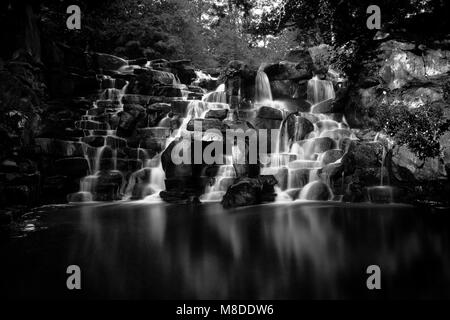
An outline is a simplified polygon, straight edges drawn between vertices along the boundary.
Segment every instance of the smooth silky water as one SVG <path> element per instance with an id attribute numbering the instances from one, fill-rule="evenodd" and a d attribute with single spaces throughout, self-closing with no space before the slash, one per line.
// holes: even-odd
<path id="1" fill-rule="evenodd" d="M 317 169 L 322 165 L 324 154 L 313 149 L 315 139 L 329 137 L 336 141 L 345 136 L 353 138 L 344 121 L 339 123 L 322 114 L 295 114 L 316 119 L 313 132 L 300 142 L 288 141 L 284 117 L 274 154 L 263 172 L 273 175 L 285 166 L 288 170 L 288 181 L 284 187 L 276 186 L 276 203 L 225 210 L 219 202 L 234 178 L 233 155 L 229 155 L 213 183 L 207 187 L 199 205 L 175 205 L 161 202 L 158 192 L 164 189 L 164 175 L 159 157 L 150 159 L 139 145 L 135 155 L 144 161 L 141 170 L 150 170 L 140 192 L 144 200 L 107 203 L 92 202 L 100 159 L 107 146 L 91 150 L 85 155 L 90 161 L 90 174 L 81 181 L 80 192 L 83 203 L 38 208 L 25 216 L 24 220 L 1 233 L 0 284 L 2 295 L 9 297 L 62 298 L 123 298 L 202 299 L 365 298 L 450 298 L 450 217 L 442 212 L 433 212 L 404 205 L 378 202 L 391 202 L 392 195 L 383 191 L 392 190 L 382 182 L 369 190 L 369 197 L 374 203 L 353 204 L 331 201 L 307 201 L 309 190 L 318 183 Z M 181 127 L 167 139 L 166 145 L 183 134 L 190 119 L 203 118 L 207 110 L 228 108 L 225 89 L 223 85 L 201 99 L 189 102 Z M 308 95 L 314 108 L 335 95 L 331 83 L 314 78 L 308 82 Z M 256 88 L 256 101 L 278 108 L 276 101 L 272 101 L 267 76 L 260 70 Z M 82 291 L 66 290 L 66 270 L 69 265 L 80 265 L 82 276 Z M 368 290 L 366 269 L 370 265 L 381 266 L 382 290 L 376 292 Z M 124 89 L 105 91 L 104 99 L 121 100 Z M 139 171 L 132 174 L 123 199 L 132 199 L 134 177 Z M 171 73 L 161 73 L 161 77 L 174 84 L 180 82 Z M 295 174 L 302 171 L 310 172 L 304 177 Z M 108 130 L 106 135 L 114 135 L 113 130 Z M 298 196 L 291 196 L 296 189 Z"/>
<path id="2" fill-rule="evenodd" d="M 348 204 L 333 202 L 295 202 L 271 204 L 226 210 L 218 203 L 207 203 L 189 206 L 139 201 L 104 204 L 98 203 L 44 207 L 37 210 L 15 229 L 2 233 L 1 252 L 1 280 L 2 294 L 9 297 L 66 298 L 209 298 L 213 299 L 234 298 L 280 299 L 287 298 L 422 298 L 450 297 L 450 258 L 449 215 L 422 211 L 406 205 Z M 79 265 L 82 273 L 82 290 L 75 292 L 66 289 L 66 267 L 73 264 Z M 373 264 L 379 265 L 382 273 L 382 288 L 379 292 L 369 291 L 366 286 L 366 268 Z"/>

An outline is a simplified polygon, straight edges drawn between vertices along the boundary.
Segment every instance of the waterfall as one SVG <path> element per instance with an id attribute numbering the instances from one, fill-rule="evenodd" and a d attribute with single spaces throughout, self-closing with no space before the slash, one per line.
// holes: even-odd
<path id="1" fill-rule="evenodd" d="M 217 78 L 213 77 L 210 75 L 200 70 L 196 70 L 195 72 L 197 79 L 196 79 L 197 81 L 202 80 L 217 80 Z"/>
<path id="2" fill-rule="evenodd" d="M 322 168 L 328 165 L 339 164 L 344 153 L 340 148 L 340 141 L 345 138 L 356 139 L 345 121 L 336 121 L 332 115 L 308 112 L 286 115 L 285 113 L 276 137 L 274 148 L 269 156 L 270 162 L 262 168 L 262 174 L 274 175 L 278 182 L 276 188 L 277 196 L 276 201 L 297 200 L 332 200 L 334 196 L 331 186 L 331 180 L 326 171 L 322 172 Z M 308 82 L 308 100 L 315 104 L 336 98 L 332 82 L 315 77 Z M 270 85 L 266 75 L 260 69 L 257 75 L 255 101 L 260 103 L 269 99 Z M 313 127 L 306 130 L 305 123 Z M 268 105 L 273 107 L 274 103 Z"/>
<path id="3" fill-rule="evenodd" d="M 144 198 L 148 201 L 159 200 L 159 193 L 165 189 L 165 173 L 162 168 L 161 157 L 165 149 L 173 141 L 191 133 L 187 131 L 187 124 L 193 119 L 204 119 L 208 111 L 229 109 L 225 84 L 219 85 L 215 90 L 204 95 L 201 100 L 190 100 L 190 92 L 173 73 L 153 69 L 152 75 L 162 83 L 181 90 L 186 110 L 181 119 L 170 113 L 160 119 L 157 127 L 151 127 L 148 119 L 144 119 L 137 130 L 143 132 L 144 137 L 154 139 L 148 142 L 140 139 L 137 146 L 129 146 L 130 141 L 118 137 L 105 118 L 104 109 L 108 110 L 107 116 L 117 116 L 123 109 L 122 99 L 126 92 L 128 81 L 121 89 L 115 88 L 124 81 L 104 76 L 102 84 L 103 91 L 94 105 L 83 117 L 79 126 L 84 131 L 85 137 L 79 139 L 84 142 L 85 158 L 89 160 L 89 174 L 80 181 L 80 189 L 77 199 L 98 200 L 98 194 L 103 198 L 102 188 L 115 193 L 121 180 L 121 172 L 133 172 L 127 176 L 129 183 L 122 183 L 116 197 L 125 193 L 126 198 Z M 283 104 L 273 100 L 268 76 L 260 67 L 255 80 L 255 101 L 260 107 L 264 105 L 281 110 L 282 119 L 267 119 L 267 125 L 273 128 L 277 126 L 277 134 L 269 133 L 272 142 L 271 151 L 268 155 L 269 161 L 260 169 L 263 175 L 274 175 L 279 184 L 275 186 L 278 201 L 295 200 L 330 200 L 333 196 L 332 190 L 339 194 L 329 174 L 330 170 L 321 170 L 329 165 L 339 165 L 344 152 L 341 141 L 345 138 L 356 139 L 343 118 L 337 122 L 338 116 L 319 113 L 300 113 L 290 114 Z M 224 155 L 225 164 L 218 166 L 217 174 L 210 182 L 201 198 L 205 201 L 220 201 L 236 177 L 240 167 L 235 164 L 240 152 L 234 145 L 231 154 Z M 315 77 L 308 82 L 307 95 L 309 100 L 316 105 L 335 97 L 332 82 Z M 153 149 L 153 143 L 159 143 L 160 147 L 156 155 L 145 148 Z M 172 131 L 171 127 L 179 118 L 181 122 L 180 128 Z M 382 162 L 381 173 L 381 184 L 383 184 L 384 165 Z M 227 121 L 233 119 L 233 112 L 228 111 Z M 133 101 L 134 96 L 128 96 L 127 100 Z M 197 73 L 198 78 L 203 77 L 202 73 Z"/>
<path id="4" fill-rule="evenodd" d="M 314 105 L 323 101 L 335 98 L 335 93 L 332 82 L 328 80 L 321 80 L 316 76 L 308 81 L 307 88 L 307 100 L 311 102 Z"/>
<path id="5" fill-rule="evenodd" d="M 273 99 L 272 98 L 272 94 L 269 80 L 267 74 L 260 68 L 257 73 L 255 85 L 255 103 L 260 104 L 262 104 L 267 103 L 272 104 Z"/>
<path id="6" fill-rule="evenodd" d="M 233 156 L 226 156 L 226 164 L 219 167 L 218 173 L 214 179 L 214 181 L 211 185 L 207 186 L 205 193 L 201 196 L 200 200 L 205 201 L 221 201 L 228 188 L 233 182 L 236 175 L 235 170 L 233 164 Z"/>
<path id="7" fill-rule="evenodd" d="M 369 202 L 376 203 L 390 203 L 394 202 L 394 188 L 389 185 L 385 185 L 384 176 L 386 171 L 385 164 L 386 158 L 388 151 L 391 147 L 393 145 L 389 138 L 379 133 L 377 133 L 374 139 L 374 144 L 382 140 L 382 157 L 380 167 L 380 184 L 377 186 L 367 187 L 368 198 Z"/>
<path id="8" fill-rule="evenodd" d="M 227 98 L 225 88 L 225 84 L 221 84 L 215 89 L 217 90 L 208 93 L 203 96 L 202 101 L 206 102 L 227 104 Z"/>
<path id="9" fill-rule="evenodd" d="M 165 175 L 164 171 L 162 167 L 161 161 L 159 161 L 159 165 L 155 168 L 152 168 L 151 172 L 150 183 L 150 187 L 151 187 L 156 191 L 160 191 L 164 190 L 164 183 Z"/>
<path id="10" fill-rule="evenodd" d="M 111 130 L 109 124 L 104 122 L 94 120 L 96 115 L 89 115 L 88 110 L 86 114 L 79 123 L 80 129 L 84 129 L 85 137 L 91 137 L 95 139 L 103 139 L 103 145 L 97 147 L 93 147 L 87 144 L 83 144 L 83 149 L 84 157 L 87 161 L 89 166 L 89 175 L 80 180 L 80 185 L 79 192 L 69 196 L 69 201 L 74 198 L 74 201 L 90 201 L 95 200 L 95 195 L 98 181 L 101 176 L 113 172 L 121 175 L 121 171 L 118 171 L 117 146 L 115 145 L 121 138 L 115 136 L 116 130 Z M 122 99 L 126 92 L 129 83 L 127 80 L 121 89 L 116 89 L 116 79 L 105 75 L 103 78 L 109 81 L 110 87 L 103 90 L 100 94 L 98 100 L 93 103 L 93 110 L 98 109 L 98 102 L 102 100 L 111 102 L 117 109 L 116 114 L 123 110 L 123 106 Z M 89 129 L 83 121 L 89 122 L 94 125 L 99 128 Z M 107 153 L 109 158 L 104 158 Z M 105 159 L 110 161 L 105 163 Z"/>

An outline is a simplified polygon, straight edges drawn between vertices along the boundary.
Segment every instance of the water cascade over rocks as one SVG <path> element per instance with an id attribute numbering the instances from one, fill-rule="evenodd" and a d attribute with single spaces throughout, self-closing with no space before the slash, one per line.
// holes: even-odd
<path id="1" fill-rule="evenodd" d="M 312 104 L 311 111 L 292 113 L 286 116 L 281 122 L 275 150 L 269 157 L 271 161 L 262 168 L 262 174 L 275 176 L 278 182 L 277 187 L 277 200 L 330 200 L 337 199 L 330 188 L 330 182 L 324 169 L 339 164 L 345 152 L 345 145 L 346 139 L 355 139 L 354 135 L 343 120 L 341 115 L 335 114 L 325 114 L 315 112 L 316 106 L 334 99 L 335 95 L 332 82 L 314 78 L 308 81 L 308 99 Z"/>
<path id="2" fill-rule="evenodd" d="M 139 58 L 129 61 L 106 54 L 77 51 L 75 65 L 54 66 L 62 72 L 44 71 L 48 96 L 37 71 L 22 63 L 21 56 L 3 66 L 4 84 L 12 74 L 17 75 L 14 85 L 5 89 L 4 97 L 15 96 L 16 88 L 22 88 L 19 75 L 32 70 L 38 85 L 32 87 L 40 101 L 34 101 L 31 93 L 26 97 L 34 105 L 24 115 L 28 120 L 19 119 L 9 141 L 2 168 L 5 203 L 31 204 L 88 201 L 186 199 L 210 201 L 223 199 L 232 186 L 248 195 L 240 200 L 227 203 L 254 204 L 249 200 L 263 189 L 260 178 L 268 179 L 270 184 L 275 181 L 275 199 L 282 201 L 324 199 L 341 199 L 346 202 L 389 202 L 398 201 L 417 204 L 447 203 L 449 144 L 448 131 L 439 137 L 439 147 L 433 143 L 427 153 L 440 150 L 438 155 L 422 159 L 419 150 L 423 125 L 405 115 L 420 132 L 407 132 L 411 137 L 408 142 L 393 138 L 391 148 L 384 137 L 376 132 L 381 124 L 379 118 L 389 118 L 378 110 L 394 111 L 397 104 L 404 106 L 412 115 L 430 111 L 444 121 L 448 118 L 445 84 L 448 77 L 448 61 L 438 49 L 414 50 L 414 44 L 388 40 L 381 42 L 373 48 L 377 58 L 363 63 L 358 77 L 315 67 L 307 62 L 310 52 L 287 56 L 281 61 L 268 64 L 258 70 L 242 61 L 234 60 L 220 69 L 209 69 L 213 77 L 195 68 L 189 61 Z M 268 137 L 267 159 L 261 156 L 253 168 L 235 163 L 240 151 L 235 148 L 224 155 L 224 164 L 171 165 L 170 151 L 186 137 L 193 138 L 195 118 L 207 128 L 226 129 L 249 129 L 277 131 L 276 135 Z M 14 120 L 21 117 L 20 98 L 16 97 L 7 107 Z M 219 137 L 211 135 L 202 139 L 202 148 L 206 148 Z M 72 60 L 72 53 L 64 51 L 64 63 Z M 15 152 L 16 141 L 21 147 L 19 155 Z M 352 83 L 353 79 L 363 79 L 361 83 Z"/>
<path id="3" fill-rule="evenodd" d="M 124 65 L 117 71 L 97 76 L 101 84 L 101 89 L 92 107 L 74 126 L 84 134 L 78 140 L 88 165 L 88 174 L 80 180 L 79 191 L 68 195 L 69 202 L 90 201 L 133 200 L 158 201 L 162 199 L 170 202 L 191 199 L 203 201 L 221 201 L 226 197 L 224 205 L 240 205 L 248 203 L 248 198 L 259 197 L 259 188 L 274 185 L 274 200 L 279 201 L 308 200 L 340 200 L 345 193 L 343 172 L 341 187 L 336 187 L 331 178 L 341 169 L 343 156 L 347 152 L 352 140 L 357 140 L 342 114 L 330 113 L 328 105 L 336 98 L 332 81 L 314 77 L 307 82 L 307 99 L 311 105 L 310 111 L 293 111 L 285 107 L 282 102 L 272 100 L 271 83 L 261 67 L 255 77 L 255 102 L 250 109 L 232 109 L 227 102 L 230 98 L 224 83 L 209 93 L 197 86 L 181 83 L 177 75 L 164 70 L 155 70 L 161 62 L 150 62 L 143 66 Z M 237 160 L 247 156 L 233 141 L 231 151 L 224 150 L 222 163 L 217 165 L 189 164 L 174 165 L 170 156 L 179 143 L 191 148 L 195 139 L 194 120 L 202 121 L 203 131 L 211 128 L 221 131 L 224 136 L 213 134 L 201 136 L 202 150 L 211 143 L 219 141 L 225 145 L 225 128 L 266 130 L 268 135 L 266 154 L 258 154 L 258 163 L 254 165 L 239 164 Z M 238 201 L 227 195 L 232 187 L 244 195 Z M 206 77 L 203 73 L 197 72 L 193 84 Z M 377 188 L 368 190 L 372 199 Z M 147 88 L 146 81 L 152 83 Z"/>
<path id="4" fill-rule="evenodd" d="M 101 84 L 98 99 L 94 101 L 92 106 L 80 120 L 75 123 L 75 128 L 84 133 L 78 140 L 88 165 L 88 175 L 80 179 L 80 191 L 68 195 L 68 202 L 99 201 L 106 201 L 126 199 L 143 199 L 151 201 L 159 200 L 159 193 L 165 189 L 165 173 L 162 166 L 161 154 L 170 143 L 184 134 L 191 119 L 204 118 L 206 111 L 227 108 L 223 103 L 212 103 L 200 100 L 204 94 L 204 90 L 199 87 L 182 84 L 177 75 L 167 71 L 153 69 L 157 63 L 148 62 L 144 67 L 126 64 L 116 70 L 109 71 L 114 75 L 97 75 Z M 129 92 L 129 82 L 123 79 L 136 77 L 142 81 L 134 81 L 132 91 L 147 92 L 151 95 Z M 67 148 L 72 148 L 73 143 L 69 143 Z M 150 82 L 149 88 L 144 86 Z"/>
<path id="5" fill-rule="evenodd" d="M 220 84 L 215 91 L 210 92 L 206 94 L 205 95 L 202 100 L 206 102 L 221 103 L 227 104 L 227 101 L 225 89 L 225 85 L 224 84 Z"/>
<path id="6" fill-rule="evenodd" d="M 255 85 L 255 103 L 258 104 L 271 104 L 273 100 L 271 90 L 270 83 L 267 75 L 263 70 L 263 66 L 261 66 L 258 71 L 256 76 Z"/>
<path id="7" fill-rule="evenodd" d="M 375 137 L 374 140 L 375 143 L 381 141 L 383 146 L 382 153 L 380 168 L 380 181 L 379 185 L 367 187 L 369 201 L 373 203 L 394 203 L 394 196 L 395 190 L 393 186 L 387 185 L 384 178 L 386 174 L 385 172 L 387 168 L 385 164 L 387 156 L 388 151 L 392 148 L 392 141 L 387 137 L 378 133 Z"/>

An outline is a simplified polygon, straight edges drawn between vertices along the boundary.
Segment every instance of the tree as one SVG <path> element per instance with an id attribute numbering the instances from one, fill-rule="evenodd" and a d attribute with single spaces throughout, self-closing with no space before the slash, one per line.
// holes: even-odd
<path id="1" fill-rule="evenodd" d="M 371 0 L 320 0 L 316 1 L 298 0 L 284 0 L 280 6 L 265 12 L 259 20 L 248 29 L 257 34 L 277 34 L 287 28 L 298 28 L 298 41 L 309 46 L 321 43 L 336 44 L 342 44 L 353 39 L 371 39 L 375 31 L 367 29 L 366 22 L 368 16 L 366 11 L 369 5 L 376 4 L 381 8 L 382 20 L 382 25 L 397 28 L 412 28 L 423 33 L 438 35 L 447 33 L 450 25 L 443 12 L 449 12 L 450 6 L 448 1 L 436 0 L 401 0 L 397 1 L 379 0 L 375 3 Z M 418 20 L 422 20 L 426 18 L 427 23 L 417 23 Z"/>
<path id="2" fill-rule="evenodd" d="M 439 139 L 450 127 L 450 121 L 444 117 L 442 109 L 438 106 L 428 105 L 409 111 L 407 107 L 402 105 L 390 106 L 384 104 L 377 110 L 376 117 L 376 121 L 375 130 L 384 132 L 401 145 L 407 145 L 420 159 L 424 159 L 428 157 L 435 157 L 440 155 L 440 144 Z"/>

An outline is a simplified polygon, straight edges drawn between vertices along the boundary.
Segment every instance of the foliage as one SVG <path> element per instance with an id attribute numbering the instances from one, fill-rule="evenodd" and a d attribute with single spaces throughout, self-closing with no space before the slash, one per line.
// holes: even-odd
<path id="1" fill-rule="evenodd" d="M 357 41 L 349 41 L 341 46 L 335 46 L 332 51 L 330 60 L 332 68 L 336 70 L 339 70 L 349 75 L 353 74 L 352 70 L 355 66 L 355 62 L 359 60 L 358 56 L 360 52 L 360 46 Z"/>
<path id="2" fill-rule="evenodd" d="M 371 39 L 376 30 L 369 30 L 366 26 L 366 21 L 368 17 L 367 9 L 370 5 L 377 4 L 381 10 L 382 25 L 398 28 L 419 28 L 421 32 L 430 31 L 435 34 L 448 32 L 449 24 L 443 12 L 448 12 L 449 6 L 448 1 L 434 0 L 403 0 L 397 1 L 379 0 L 375 3 L 371 0 L 348 0 L 344 1 L 328 0 L 309 1 L 305 0 L 284 0 L 281 5 L 269 11 L 265 12 L 259 21 L 250 27 L 255 34 L 276 34 L 287 28 L 298 28 L 298 42 L 307 46 L 317 45 L 321 43 L 334 44 L 342 44 L 359 37 L 363 39 Z M 427 25 L 417 25 L 417 21 L 427 16 Z"/>
<path id="3" fill-rule="evenodd" d="M 103 0 L 94 2 L 85 0 L 79 2 L 82 13 L 82 29 L 77 31 L 65 29 L 65 8 L 72 3 L 68 0 L 59 1 L 43 0 L 41 7 L 41 24 L 44 30 L 43 34 L 51 35 L 54 40 L 85 49 L 116 54 L 128 58 L 135 58 L 145 56 L 151 59 L 163 58 L 168 59 L 189 58 L 195 64 L 204 68 L 222 66 L 234 59 L 244 60 L 253 65 L 280 59 L 288 49 L 294 46 L 295 35 L 288 31 L 280 32 L 278 36 L 259 36 L 248 32 L 247 27 L 254 18 L 252 13 L 258 2 L 246 0 L 129 0 Z"/>
<path id="4" fill-rule="evenodd" d="M 440 146 L 439 139 L 450 127 L 450 120 L 445 118 L 440 107 L 431 105 L 427 105 L 410 111 L 407 107 L 402 105 L 398 106 L 388 106 L 384 104 L 377 110 L 376 119 L 378 124 L 375 127 L 376 130 L 384 132 L 396 140 L 399 144 L 406 145 L 422 159 L 429 157 L 437 157 L 440 153 Z"/>

